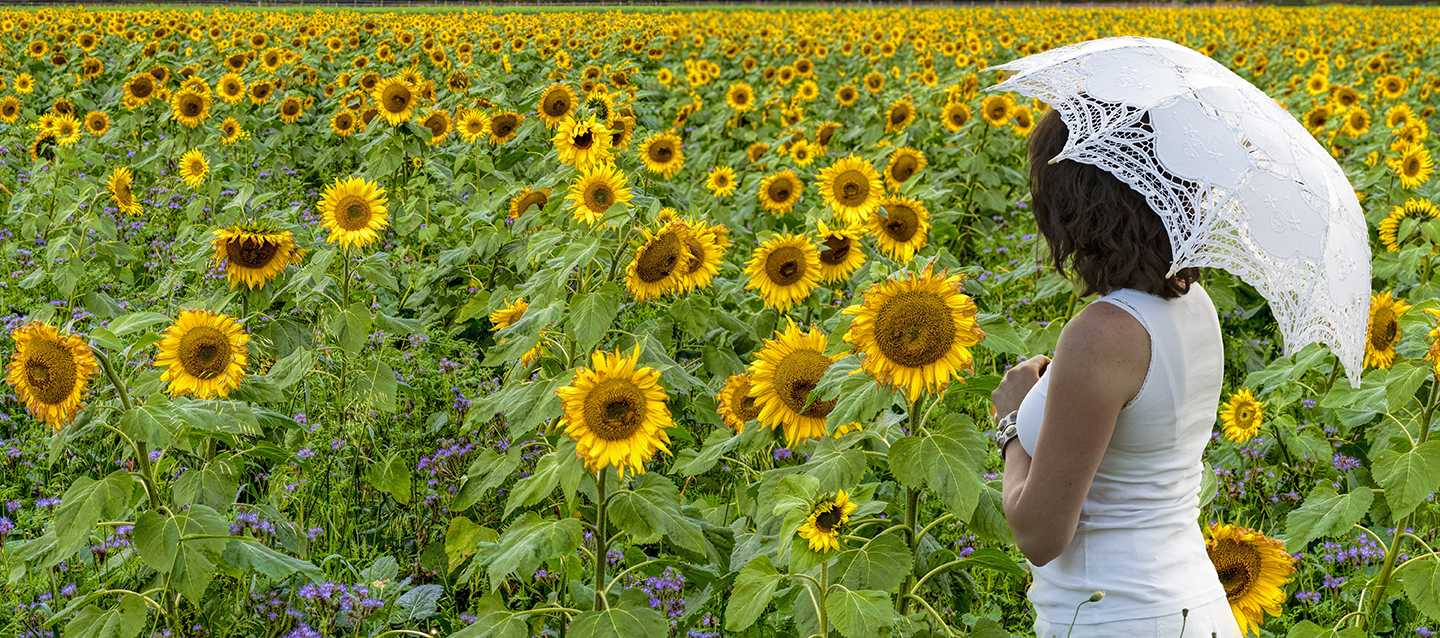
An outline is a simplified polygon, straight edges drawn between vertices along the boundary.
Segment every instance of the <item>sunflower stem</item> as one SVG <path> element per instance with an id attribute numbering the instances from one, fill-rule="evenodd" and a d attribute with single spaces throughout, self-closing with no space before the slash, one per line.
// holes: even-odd
<path id="1" fill-rule="evenodd" d="M 819 597 L 818 602 L 818 611 L 820 634 L 822 636 L 829 636 L 828 623 L 825 604 L 829 586 L 828 571 L 828 561 L 821 563 L 821 569 L 820 586 L 817 588 Z"/>
<path id="2" fill-rule="evenodd" d="M 131 440 L 137 463 L 140 469 L 140 473 L 152 510 L 163 511 L 163 506 L 159 498 L 154 472 L 149 460 L 149 452 L 144 441 Z M 92 347 L 91 352 L 100 363 L 107 377 L 115 388 L 120 398 L 123 407 L 126 412 L 132 410 L 132 404 L 124 383 L 120 380 L 107 356 Z"/>
<path id="3" fill-rule="evenodd" d="M 605 577 L 608 549 L 608 537 L 606 533 L 607 521 L 606 507 L 607 503 L 605 468 L 601 468 L 596 474 L 598 500 L 597 501 L 597 531 L 595 535 L 597 547 L 594 558 L 595 564 L 595 597 L 593 607 L 596 611 L 608 608 L 604 587 L 606 583 Z"/>
<path id="4" fill-rule="evenodd" d="M 348 246 L 341 249 L 342 255 L 342 279 L 341 283 L 342 293 L 340 303 L 340 312 L 347 312 L 350 295 L 350 279 L 351 281 L 349 251 Z M 341 371 L 339 379 L 339 399 L 343 407 L 347 389 L 349 354 L 342 349 L 341 354 Z M 344 417 L 342 409 L 342 422 Z"/>

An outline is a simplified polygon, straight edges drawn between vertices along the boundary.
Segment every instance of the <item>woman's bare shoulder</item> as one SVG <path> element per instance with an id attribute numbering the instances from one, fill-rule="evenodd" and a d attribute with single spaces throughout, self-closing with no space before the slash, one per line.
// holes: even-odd
<path id="1" fill-rule="evenodd" d="M 1069 365 L 1063 365 L 1080 376 L 1096 376 L 1089 381 L 1115 386 L 1114 389 L 1128 399 L 1138 393 L 1148 371 L 1151 355 L 1150 337 L 1144 326 L 1129 312 L 1113 304 L 1101 302 L 1090 304 L 1074 317 L 1062 330 L 1056 350 L 1055 361 L 1070 359 Z"/>

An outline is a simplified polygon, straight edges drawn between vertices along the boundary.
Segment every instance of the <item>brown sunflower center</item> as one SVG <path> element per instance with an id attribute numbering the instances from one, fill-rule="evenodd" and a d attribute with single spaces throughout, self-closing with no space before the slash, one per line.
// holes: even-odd
<path id="1" fill-rule="evenodd" d="M 821 251 L 820 258 L 822 263 L 833 266 L 843 264 L 847 259 L 852 249 L 852 243 L 849 238 L 839 235 L 830 235 L 822 242 L 825 248 Z"/>
<path id="2" fill-rule="evenodd" d="M 338 214 L 334 216 L 336 222 L 344 231 L 357 231 L 367 227 L 373 214 L 370 204 L 367 200 L 360 196 L 351 194 L 347 196 L 339 202 L 336 208 Z"/>
<path id="3" fill-rule="evenodd" d="M 438 138 L 444 135 L 448 129 L 447 123 L 443 117 L 437 114 L 425 119 L 424 126 L 430 130 L 433 138 Z"/>
<path id="4" fill-rule="evenodd" d="M 641 429 L 646 413 L 646 404 L 644 395 L 640 388 L 630 379 L 608 379 L 601 382 L 586 395 L 583 410 L 587 427 L 599 438 L 606 441 L 625 441 Z"/>
<path id="5" fill-rule="evenodd" d="M 669 141 L 660 141 L 651 145 L 648 155 L 650 159 L 657 163 L 667 163 L 673 159 L 675 150 Z"/>
<path id="6" fill-rule="evenodd" d="M 1002 103 L 994 103 L 986 108 L 987 118 L 991 120 L 998 121 L 1006 118 L 1008 111 L 1007 107 Z"/>
<path id="7" fill-rule="evenodd" d="M 782 402 L 793 411 L 803 416 L 821 418 L 826 416 L 835 408 L 836 400 L 810 402 L 810 395 L 831 363 L 830 359 L 819 352 L 802 348 L 786 355 L 776 367 L 774 382 L 775 389 Z M 805 407 L 809 401 L 809 407 Z"/>
<path id="8" fill-rule="evenodd" d="M 773 181 L 767 190 L 767 194 L 771 201 L 782 204 L 789 201 L 794 191 L 794 185 L 787 177 Z"/>
<path id="9" fill-rule="evenodd" d="M 653 283 L 663 280 L 674 272 L 682 256 L 683 240 L 678 232 L 664 231 L 658 235 L 651 244 L 643 248 L 637 258 L 637 273 L 641 280 L 647 283 Z"/>
<path id="10" fill-rule="evenodd" d="M 516 128 L 517 124 L 516 118 L 512 115 L 506 114 L 495 116 L 491 121 L 491 129 L 495 135 L 502 138 L 507 136 Z"/>
<path id="11" fill-rule="evenodd" d="M 555 118 L 563 117 L 570 112 L 571 107 L 571 103 L 568 97 L 562 91 L 555 91 L 545 97 L 543 101 L 543 108 L 546 115 Z"/>
<path id="12" fill-rule="evenodd" d="M 870 188 L 868 180 L 860 171 L 853 169 L 848 169 L 835 178 L 833 189 L 835 198 L 841 205 L 849 207 L 857 207 L 864 203 L 870 196 Z"/>
<path id="13" fill-rule="evenodd" d="M 153 92 L 154 86 L 148 78 L 140 78 L 131 84 L 131 92 L 134 97 L 143 99 L 149 97 Z"/>
<path id="14" fill-rule="evenodd" d="M 911 291 L 899 293 L 887 300 L 877 311 L 875 325 L 875 339 L 880 351 L 889 359 L 906 367 L 922 367 L 937 362 L 949 352 L 956 336 L 956 326 L 950 310 L 940 297 L 931 292 Z"/>
<path id="15" fill-rule="evenodd" d="M 1230 602 L 1238 601 L 1250 592 L 1261 573 L 1261 556 L 1252 547 L 1229 538 L 1218 542 L 1215 547 L 1207 550 Z"/>
<path id="16" fill-rule="evenodd" d="M 180 362 L 186 373 L 203 380 L 213 379 L 223 374 L 230 362 L 232 353 L 230 342 L 222 332 L 216 328 L 207 325 L 192 328 L 182 337 L 177 351 Z"/>
<path id="17" fill-rule="evenodd" d="M 1412 177 L 1418 174 L 1421 168 L 1421 163 L 1419 157 L 1415 155 L 1406 157 L 1402 167 L 1404 175 L 1408 177 Z"/>
<path id="18" fill-rule="evenodd" d="M 1393 347 L 1399 331 L 1399 326 L 1393 311 L 1387 308 L 1377 308 L 1371 321 L 1369 336 L 1370 347 L 1376 351 L 1386 351 Z"/>
<path id="19" fill-rule="evenodd" d="M 821 506 L 826 508 L 815 517 L 815 525 L 818 530 L 827 533 L 831 533 L 838 524 L 841 517 L 841 508 L 832 503 Z"/>
<path id="20" fill-rule="evenodd" d="M 791 246 L 784 246 L 775 250 L 766 258 L 765 265 L 766 274 L 772 283 L 781 286 L 788 286 L 802 279 L 806 273 L 806 266 L 803 252 L 798 248 Z"/>
<path id="21" fill-rule="evenodd" d="M 761 407 L 755 398 L 750 395 L 751 383 L 748 375 L 738 382 L 733 392 L 734 398 L 732 411 L 741 421 L 748 422 L 756 419 L 761 411 Z"/>
<path id="22" fill-rule="evenodd" d="M 548 197 L 542 192 L 531 192 L 521 199 L 517 206 L 518 211 L 522 213 L 529 209 L 529 207 L 534 206 L 541 208 L 545 206 L 548 201 Z"/>
<path id="23" fill-rule="evenodd" d="M 381 105 L 390 113 L 401 113 L 408 109 L 412 99 L 412 94 L 409 88 L 400 83 L 392 83 L 386 87 L 381 96 Z"/>
<path id="24" fill-rule="evenodd" d="M 886 206 L 887 215 L 883 222 L 883 227 L 886 234 L 892 239 L 899 242 L 909 242 L 919 229 L 919 220 L 917 214 L 907 206 L 893 203 Z"/>
<path id="25" fill-rule="evenodd" d="M 1254 406 L 1247 403 L 1236 408 L 1236 426 L 1243 428 L 1249 428 L 1252 424 L 1256 414 Z"/>
<path id="26" fill-rule="evenodd" d="M 180 106 L 179 111 L 182 116 L 190 118 L 198 117 L 204 111 L 204 106 L 202 101 L 199 96 L 188 94 L 181 97 L 179 102 Z"/>
<path id="27" fill-rule="evenodd" d="M 74 388 L 77 380 L 78 367 L 71 352 L 60 344 L 46 339 L 32 339 L 27 350 L 27 355 L 23 360 L 23 371 L 32 396 L 43 403 L 51 405 L 59 404 L 69 396 Z"/>
<path id="28" fill-rule="evenodd" d="M 613 193 L 608 185 L 603 183 L 599 183 L 591 186 L 585 193 L 585 201 L 586 205 L 592 212 L 601 213 L 605 212 L 612 205 L 614 200 Z"/>
<path id="29" fill-rule="evenodd" d="M 595 142 L 595 139 L 591 131 L 587 128 L 584 132 L 574 136 L 572 139 L 572 145 L 578 150 L 585 151 L 591 149 Z"/>
<path id="30" fill-rule="evenodd" d="M 950 109 L 949 118 L 950 122 L 957 126 L 964 124 L 966 120 L 964 112 L 958 108 Z"/>
<path id="31" fill-rule="evenodd" d="M 298 114 L 300 109 L 300 104 L 296 101 L 287 100 L 282 106 L 282 113 L 288 116 L 293 116 Z"/>
<path id="32" fill-rule="evenodd" d="M 906 181 L 916 173 L 918 169 L 918 162 L 914 157 L 907 154 L 901 156 L 892 164 L 890 173 L 892 178 L 896 181 L 902 183 Z"/>
<path id="33" fill-rule="evenodd" d="M 354 116 L 348 113 L 342 113 L 337 115 L 334 122 L 337 129 L 343 131 L 348 130 L 354 126 Z"/>
<path id="34" fill-rule="evenodd" d="M 226 256 L 233 263 L 239 266 L 252 269 L 259 269 L 269 265 L 280 248 L 279 244 L 268 241 L 258 241 L 252 237 L 243 239 L 230 239 L 226 244 Z"/>
<path id="35" fill-rule="evenodd" d="M 892 109 L 890 116 L 890 123 L 893 125 L 903 124 L 908 118 L 910 114 L 909 109 L 906 107 L 901 106 Z"/>

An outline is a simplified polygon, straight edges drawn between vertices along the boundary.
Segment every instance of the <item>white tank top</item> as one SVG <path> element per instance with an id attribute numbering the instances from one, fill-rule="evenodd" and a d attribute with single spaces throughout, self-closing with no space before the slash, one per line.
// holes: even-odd
<path id="1" fill-rule="evenodd" d="M 1196 282 L 1187 294 L 1172 300 L 1132 289 L 1120 289 L 1098 299 L 1128 311 L 1141 323 L 1151 338 L 1151 362 L 1139 393 L 1120 410 L 1113 433 L 1084 502 L 1073 539 L 1059 556 L 1043 566 L 1030 565 L 1034 580 L 1027 593 L 1040 619 L 1069 626 L 1077 606 L 1097 590 L 1106 590 L 1104 600 L 1079 607 L 1077 625 L 1176 614 L 1184 608 L 1193 609 L 1227 595 L 1207 554 L 1198 519 L 1203 450 L 1211 437 L 1218 411 L 1223 371 L 1223 346 L 1217 313 L 1207 293 Z M 1049 377 L 1043 374 L 1020 405 L 1017 424 L 1018 440 L 1033 457 L 1045 409 Z M 1065 427 L 1063 413 L 1049 427 Z"/>

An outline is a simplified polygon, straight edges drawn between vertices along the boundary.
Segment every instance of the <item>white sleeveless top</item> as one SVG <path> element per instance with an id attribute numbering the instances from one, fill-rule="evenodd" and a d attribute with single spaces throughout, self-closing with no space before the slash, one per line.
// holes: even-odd
<path id="1" fill-rule="evenodd" d="M 1223 345 L 1216 311 L 1207 293 L 1195 282 L 1188 293 L 1172 301 L 1134 289 L 1121 289 L 1099 298 L 1131 313 L 1151 337 L 1151 362 L 1140 392 L 1120 410 L 1114 431 L 1082 507 L 1073 540 L 1058 557 L 1043 566 L 1030 565 L 1034 580 L 1027 593 L 1040 619 L 1069 626 L 1079 604 L 1097 590 L 1106 590 L 1104 600 L 1080 606 L 1076 625 L 1177 614 L 1184 608 L 1194 609 L 1227 595 L 1207 554 L 1198 519 L 1203 450 L 1211 437 L 1219 404 L 1223 370 Z M 1019 444 L 1033 456 L 1046 404 L 1049 376 L 1043 374 L 1020 405 L 1017 424 Z M 1066 427 L 1063 414 L 1049 427 Z"/>

